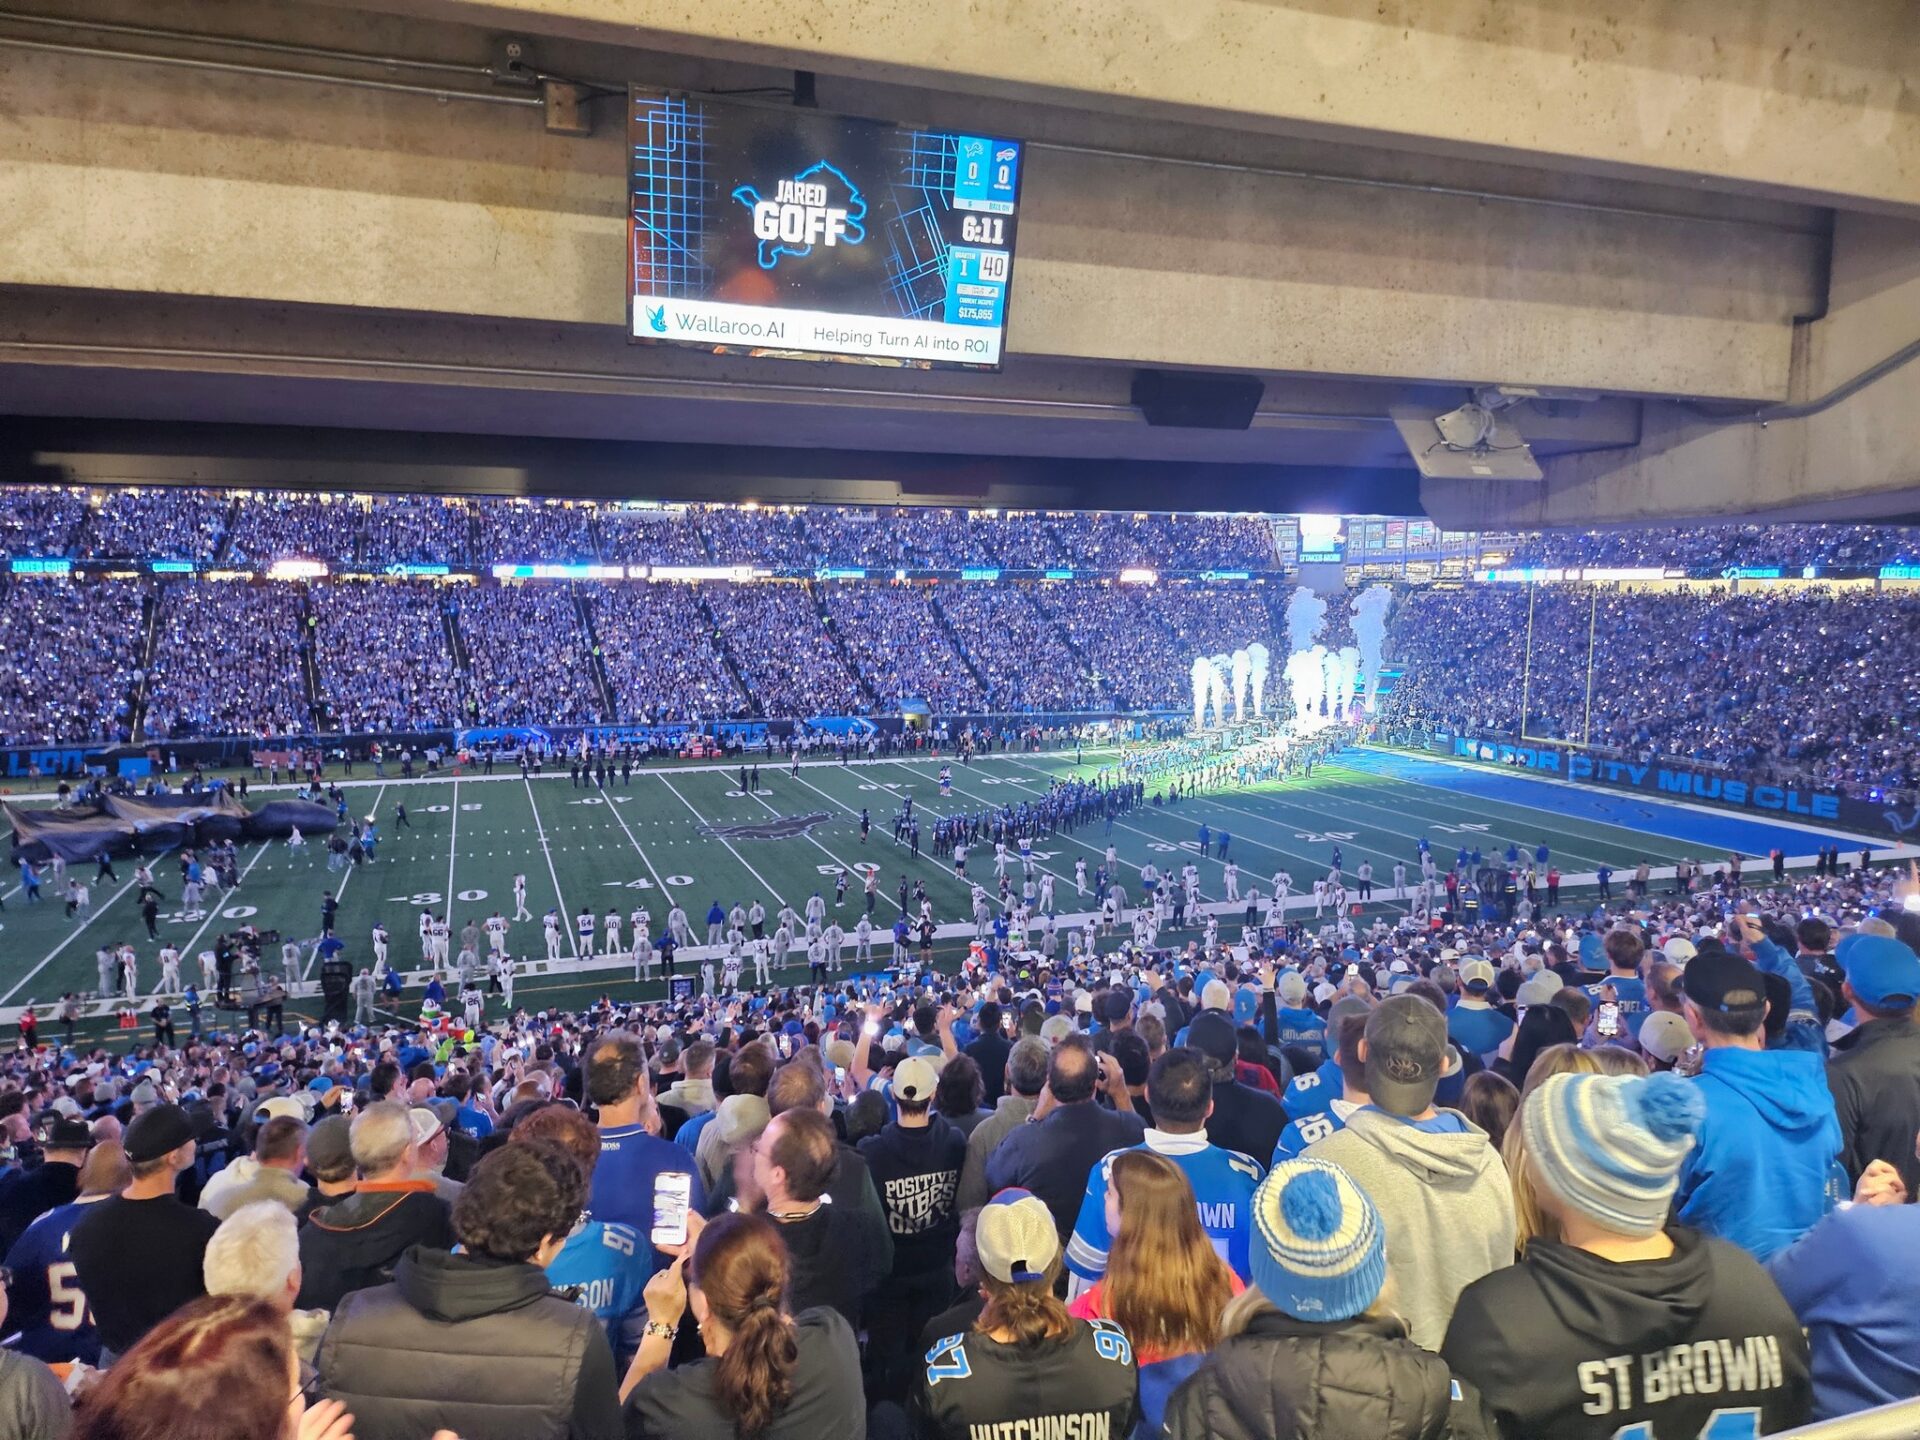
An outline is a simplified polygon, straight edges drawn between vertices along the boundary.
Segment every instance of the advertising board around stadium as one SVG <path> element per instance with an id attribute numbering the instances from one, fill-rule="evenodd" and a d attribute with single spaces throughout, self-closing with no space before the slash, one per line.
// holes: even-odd
<path id="1" fill-rule="evenodd" d="M 1643 762 L 1599 756 L 1564 747 L 1441 732 L 1428 733 L 1424 744 L 1429 751 L 1477 763 L 1531 771 L 1549 777 L 1648 795 L 1811 821 L 1828 821 L 1848 830 L 1885 836 L 1908 843 L 1920 840 L 1920 808 L 1913 801 L 1869 800 L 1794 783 L 1755 778 L 1669 761 Z"/>
<path id="2" fill-rule="evenodd" d="M 629 335 L 634 342 L 694 345 L 709 351 L 914 367 L 998 368 L 1014 262 L 1023 146 L 1004 138 L 907 129 L 810 110 L 635 88 L 629 96 Z"/>

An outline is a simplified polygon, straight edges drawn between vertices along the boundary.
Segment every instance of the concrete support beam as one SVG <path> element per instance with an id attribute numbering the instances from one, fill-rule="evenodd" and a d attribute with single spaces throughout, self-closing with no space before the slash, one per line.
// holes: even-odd
<path id="1" fill-rule="evenodd" d="M 1640 445 L 1548 460 L 1545 483 L 1508 485 L 1453 481 L 1423 481 L 1422 505 L 1447 528 L 1524 528 L 1742 517 L 1756 514 L 1809 519 L 1876 518 L 1920 514 L 1920 359 L 1912 359 L 1855 390 L 1848 383 L 1912 349 L 1920 339 L 1920 223 L 1844 215 L 1835 230 L 1831 300 L 1826 317 L 1805 327 L 1792 405 L 1758 413 L 1771 419 L 1740 419 L 1673 404 L 1647 404 Z"/>
<path id="2" fill-rule="evenodd" d="M 502 30 L 543 33 L 1016 99 L 1538 163 L 1608 174 L 1631 174 L 1920 214 L 1920 110 L 1912 103 L 1920 62 L 1920 14 L 1908 0 L 1629 0 L 1598 6 L 1574 0 L 1400 0 L 1368 5 L 1279 0 L 989 0 L 968 4 L 899 0 L 812 0 L 796 7 L 741 0 L 350 0 L 356 8 L 450 17 Z"/>
<path id="3" fill-rule="evenodd" d="M 1096 361 L 1467 383 L 1498 382 L 1765 401 L 1787 397 L 1792 319 L 1818 306 L 1826 241 L 1802 229 L 1323 183 L 1281 174 L 1036 148 L 1031 156 L 1009 333 L 1010 353 Z M 0 49 L 0 86 L 15 118 L 0 130 L 0 284 L 340 306 L 374 313 L 489 316 L 543 325 L 620 327 L 624 322 L 624 140 L 615 123 L 581 140 L 546 134 L 538 111 Z"/>

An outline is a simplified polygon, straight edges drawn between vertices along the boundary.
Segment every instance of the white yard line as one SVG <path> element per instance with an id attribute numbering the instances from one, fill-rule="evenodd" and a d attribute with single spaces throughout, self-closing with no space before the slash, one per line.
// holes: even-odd
<path id="1" fill-rule="evenodd" d="M 133 888 L 134 882 L 129 880 L 113 895 L 96 907 L 90 907 L 88 918 L 82 922 L 6 992 L 0 995 L 0 1006 L 10 1000 L 17 994 L 56 958 L 115 902 Z M 55 903 L 50 900 L 41 903 Z"/>
<path id="2" fill-rule="evenodd" d="M 554 888 L 558 908 L 563 924 L 569 912 L 558 880 L 549 845 L 539 813 L 537 804 L 529 779 L 525 784 L 538 838 Z"/>
<path id="3" fill-rule="evenodd" d="M 762 876 L 735 848 L 730 841 L 721 837 L 720 842 L 738 862 L 752 874 L 781 905 L 788 903 L 785 897 Z M 673 785 L 665 770 L 652 772 L 694 817 L 699 823 L 712 825 L 710 821 L 699 812 Z M 689 929 L 691 933 L 692 927 L 690 918 Z"/>
<path id="4" fill-rule="evenodd" d="M 460 781 L 456 778 L 453 783 L 452 801 L 449 808 L 451 817 L 448 874 L 444 897 L 445 912 L 451 925 L 455 893 L 454 888 L 455 866 L 457 858 L 457 841 L 459 806 L 458 798 Z"/>
<path id="5" fill-rule="evenodd" d="M 669 893 L 664 881 L 621 814 L 617 806 L 613 804 L 613 797 L 607 795 L 604 799 L 606 808 L 612 813 L 636 851 L 663 897 L 668 897 Z"/>

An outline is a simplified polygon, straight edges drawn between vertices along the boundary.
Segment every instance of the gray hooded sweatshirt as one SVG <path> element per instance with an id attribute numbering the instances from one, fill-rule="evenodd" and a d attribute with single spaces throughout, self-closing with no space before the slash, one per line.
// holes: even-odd
<path id="1" fill-rule="evenodd" d="M 1514 1262 L 1516 1225 L 1508 1172 L 1486 1133 L 1452 1110 L 1438 1113 L 1457 1117 L 1466 1128 L 1460 1133 L 1431 1133 L 1372 1106 L 1354 1112 L 1344 1129 L 1308 1147 L 1304 1155 L 1340 1166 L 1372 1198 L 1383 1220 L 1388 1273 L 1395 1285 L 1394 1307 L 1407 1323 L 1412 1340 L 1427 1349 L 1439 1350 L 1460 1291 L 1478 1278 Z"/>

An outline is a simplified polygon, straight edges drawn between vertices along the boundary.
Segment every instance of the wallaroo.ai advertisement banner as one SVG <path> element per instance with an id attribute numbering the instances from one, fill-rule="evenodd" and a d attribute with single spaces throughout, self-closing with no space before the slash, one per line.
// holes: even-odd
<path id="1" fill-rule="evenodd" d="M 1920 843 L 1920 807 L 1911 796 L 1868 800 L 1793 783 L 1758 780 L 1671 762 L 1632 762 L 1607 758 L 1553 746 L 1512 742 L 1432 731 L 1425 738 L 1428 750 L 1456 758 L 1526 770 L 1564 780 L 1805 820 L 1830 822 L 1843 829 L 1885 836 L 1903 843 Z"/>
<path id="2" fill-rule="evenodd" d="M 713 351 L 925 367 L 998 368 L 1014 259 L 1022 151 L 1019 142 L 988 136 L 910 130 L 808 110 L 635 89 L 629 94 L 631 336 L 635 341 L 695 345 Z"/>

